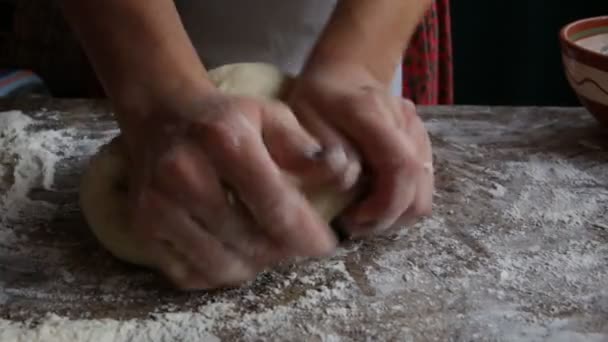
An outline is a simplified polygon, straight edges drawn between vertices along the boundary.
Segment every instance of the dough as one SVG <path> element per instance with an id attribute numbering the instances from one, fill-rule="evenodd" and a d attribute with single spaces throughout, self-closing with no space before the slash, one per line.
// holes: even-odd
<path id="1" fill-rule="evenodd" d="M 100 243 L 116 257 L 125 261 L 138 265 L 156 268 L 156 260 L 154 255 L 148 255 L 137 239 L 130 233 L 127 217 L 127 171 L 124 158 L 121 154 L 120 141 L 119 137 L 108 144 L 104 145 L 91 160 L 81 182 L 80 193 L 80 205 L 87 222 Z M 273 66 L 259 63 L 242 63 L 222 66 L 209 72 L 209 77 L 219 89 L 227 93 L 246 96 L 279 99 L 283 91 L 289 86 L 291 79 L 283 74 Z M 355 196 L 356 189 L 345 192 L 339 192 L 333 189 L 319 189 L 304 194 L 321 216 L 329 222 L 347 206 Z M 289 174 L 284 173 L 285 177 L 296 186 L 300 183 Z"/>

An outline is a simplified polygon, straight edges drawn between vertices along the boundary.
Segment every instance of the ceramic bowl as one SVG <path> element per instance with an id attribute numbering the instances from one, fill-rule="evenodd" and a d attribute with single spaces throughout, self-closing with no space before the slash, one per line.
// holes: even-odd
<path id="1" fill-rule="evenodd" d="M 608 126 L 608 16 L 603 16 L 578 20 L 563 27 L 560 34 L 562 57 L 565 73 L 571 87 L 578 97 L 582 105 L 601 123 Z"/>

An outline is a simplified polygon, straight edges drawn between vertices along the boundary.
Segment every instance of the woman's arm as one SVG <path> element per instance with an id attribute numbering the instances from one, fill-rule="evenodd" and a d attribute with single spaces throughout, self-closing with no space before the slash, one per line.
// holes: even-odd
<path id="1" fill-rule="evenodd" d="M 101 3 L 94 0 L 62 0 L 62 6 L 66 17 L 82 43 L 105 90 L 114 103 L 128 108 L 137 106 L 138 110 L 121 110 L 119 116 L 119 121 L 131 121 L 136 118 L 120 117 L 126 115 L 145 115 L 146 111 L 139 107 L 144 97 L 148 97 L 152 94 L 170 94 L 193 88 L 212 87 L 205 77 L 206 72 L 180 20 L 179 16 L 172 0 L 106 0 Z"/>
<path id="2" fill-rule="evenodd" d="M 433 0 L 341 0 L 338 5 L 328 25 L 313 51 L 307 67 L 314 67 L 320 64 L 345 64 L 362 66 L 378 80 L 384 83 L 390 83 L 399 64 L 409 41 L 424 14 Z"/>

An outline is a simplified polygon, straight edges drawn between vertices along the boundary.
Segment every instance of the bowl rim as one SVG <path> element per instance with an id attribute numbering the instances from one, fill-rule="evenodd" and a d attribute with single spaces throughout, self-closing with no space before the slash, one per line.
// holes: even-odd
<path id="1" fill-rule="evenodd" d="M 608 55 L 592 50 L 585 48 L 578 44 L 577 44 L 567 36 L 568 31 L 573 27 L 584 23 L 605 20 L 606 22 L 606 27 L 608 27 L 608 15 L 604 15 L 600 16 L 592 17 L 580 19 L 569 23 L 563 26 L 560 30 L 559 35 L 562 42 L 568 46 L 568 48 L 572 49 L 592 55 L 595 58 L 608 60 Z"/>

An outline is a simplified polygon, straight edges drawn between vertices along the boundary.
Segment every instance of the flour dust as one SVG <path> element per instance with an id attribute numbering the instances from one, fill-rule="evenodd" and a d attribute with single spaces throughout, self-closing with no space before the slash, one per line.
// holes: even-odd
<path id="1" fill-rule="evenodd" d="M 78 175 L 73 168 L 116 134 L 115 128 L 93 135 L 76 128 L 65 128 L 47 117 L 53 113 L 24 114 L 15 111 L 0 113 L 0 270 L 14 276 L 0 276 L 0 307 L 0 337 L 0 341 L 184 341 L 255 340 L 360 341 L 365 339 L 411 341 L 608 341 L 608 229 L 600 228 L 608 226 L 608 162 L 608 152 L 589 146 L 595 155 L 567 158 L 552 150 L 530 152 L 515 147 L 496 150 L 482 144 L 498 142 L 508 147 L 522 140 L 512 130 L 471 121 L 458 126 L 440 122 L 427 122 L 432 135 L 444 139 L 436 147 L 438 188 L 433 216 L 413 226 L 370 241 L 353 243 L 341 248 L 335 256 L 263 273 L 257 280 L 241 288 L 224 292 L 183 294 L 161 291 L 140 272 L 122 269 L 108 257 L 88 245 L 80 246 L 73 236 L 61 236 L 63 227 L 72 227 L 77 207 L 74 202 Z M 490 129 L 495 133 L 484 136 L 478 133 Z M 83 254 L 70 254 L 80 248 Z M 95 266 L 82 268 L 89 261 Z M 44 239 L 37 236 L 44 230 Z"/>

